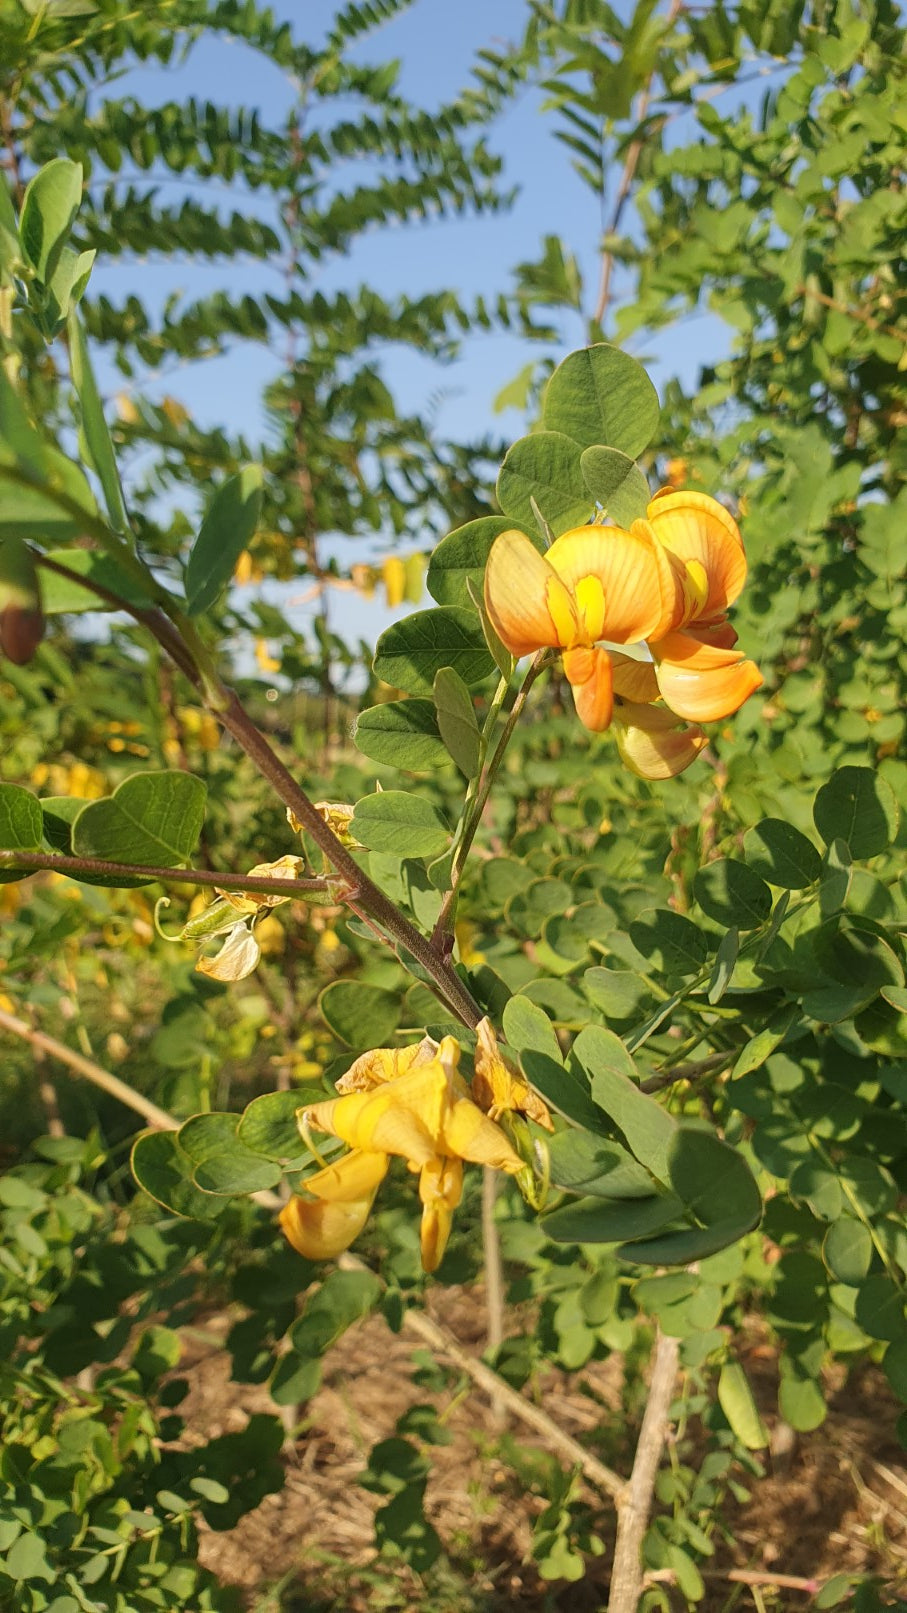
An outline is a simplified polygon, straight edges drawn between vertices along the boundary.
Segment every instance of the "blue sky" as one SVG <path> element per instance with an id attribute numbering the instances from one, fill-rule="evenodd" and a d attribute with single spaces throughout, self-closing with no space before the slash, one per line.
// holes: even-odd
<path id="1" fill-rule="evenodd" d="M 506 213 L 379 230 L 359 238 L 350 258 L 328 264 L 319 283 L 326 290 L 367 283 L 386 295 L 414 295 L 449 285 L 467 301 L 479 293 L 492 297 L 511 285 L 514 264 L 539 256 L 544 235 L 557 234 L 580 261 L 590 301 L 599 275 L 599 204 L 572 170 L 569 154 L 554 137 L 554 120 L 541 112 L 541 94 L 530 88 L 513 101 L 487 133 L 490 146 L 504 158 L 503 182 L 520 186 L 514 209 Z M 401 92 L 427 108 L 453 97 L 467 82 L 476 50 L 518 38 L 525 23 L 526 0 L 416 0 L 416 4 L 355 45 L 354 55 L 365 63 L 399 58 Z M 385 374 L 402 408 L 417 411 L 434 408 L 440 431 L 457 438 L 489 428 L 513 438 L 526 426 L 517 409 L 494 415 L 493 398 L 533 356 L 529 344 L 507 332 L 480 332 L 466 340 L 460 359 L 444 367 L 410 350 L 390 347 L 382 357 Z M 254 52 L 234 42 L 206 35 L 178 65 L 144 65 L 112 83 L 108 92 L 116 98 L 132 94 L 148 105 L 192 95 L 227 105 L 258 106 L 265 121 L 279 126 L 293 103 L 293 88 L 284 75 Z M 175 395 L 203 427 L 224 423 L 256 437 L 262 428 L 261 387 L 281 368 L 281 354 L 241 342 L 224 357 L 181 367 L 142 384 L 152 396 Z M 98 264 L 92 287 L 119 302 L 132 290 L 153 308 L 175 289 L 191 299 L 228 284 L 233 292 L 282 289 L 282 265 L 225 266 L 179 259 Z M 728 353 L 732 333 L 707 311 L 686 319 L 648 343 L 641 337 L 628 345 L 647 365 L 658 387 L 674 373 L 692 387 L 700 365 Z M 298 37 L 319 43 L 337 9 L 331 0 L 274 0 L 274 12 L 290 21 Z M 372 604 L 365 618 L 356 607 L 350 629 L 373 639 L 388 619 Z M 561 357 L 584 340 L 579 318 L 568 315 L 563 320 Z M 243 191 L 218 187 L 228 210 L 243 205 Z M 176 177 L 161 190 L 163 200 L 178 202 L 182 182 Z M 681 118 L 672 133 L 675 140 L 690 138 L 691 119 Z M 247 199 L 251 211 L 261 212 L 268 203 L 260 193 Z M 123 385 L 113 374 L 104 374 L 111 391 Z M 353 596 L 345 594 L 344 616 Z"/>

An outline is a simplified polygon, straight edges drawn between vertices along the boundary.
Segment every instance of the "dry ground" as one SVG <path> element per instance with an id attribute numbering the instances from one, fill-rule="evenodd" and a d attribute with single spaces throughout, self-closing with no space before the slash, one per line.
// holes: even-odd
<path id="1" fill-rule="evenodd" d="M 540 1580 L 530 1556 L 531 1523 L 545 1503 L 522 1487 L 500 1452 L 499 1432 L 487 1399 L 471 1386 L 433 1394 L 412 1380 L 415 1342 L 409 1334 L 393 1335 L 378 1316 L 353 1329 L 326 1359 L 323 1387 L 305 1409 L 305 1424 L 288 1445 L 286 1488 L 266 1500 L 231 1532 L 203 1534 L 202 1561 L 241 1590 L 249 1613 L 597 1613 L 605 1606 L 613 1522 L 608 1501 L 587 1490 L 592 1526 L 606 1546 L 579 1586 Z M 731 1537 L 706 1566 L 707 1594 L 702 1613 L 808 1609 L 814 1598 L 802 1588 L 772 1589 L 771 1572 L 820 1581 L 847 1570 L 876 1573 L 890 1592 L 907 1597 L 907 1460 L 893 1433 L 896 1409 L 879 1371 L 862 1367 L 836 1387 L 825 1426 L 790 1443 L 779 1437 L 764 1480 L 748 1481 L 752 1499 L 741 1507 L 729 1500 L 723 1516 Z M 373 1442 L 390 1436 L 408 1406 L 432 1402 L 453 1439 L 434 1448 L 425 1510 L 444 1541 L 446 1556 L 424 1583 L 402 1565 L 376 1558 L 372 1519 L 382 1500 L 357 1484 Z M 533 1393 L 555 1422 L 623 1471 L 628 1471 L 633 1435 L 621 1416 L 622 1362 L 614 1356 L 571 1375 L 551 1370 Z M 192 1384 L 182 1410 L 191 1443 L 241 1428 L 250 1412 L 274 1409 L 264 1388 L 231 1383 L 228 1354 L 194 1332 L 179 1370 Z M 483 1319 L 480 1293 L 438 1288 L 430 1293 L 430 1310 L 465 1346 L 481 1352 Z M 775 1365 L 769 1350 L 755 1346 L 746 1364 L 770 1427 L 775 1402 Z M 740 1568 L 767 1578 L 754 1588 L 728 1579 Z M 532 1431 L 511 1424 L 509 1431 L 523 1446 L 540 1446 Z"/>

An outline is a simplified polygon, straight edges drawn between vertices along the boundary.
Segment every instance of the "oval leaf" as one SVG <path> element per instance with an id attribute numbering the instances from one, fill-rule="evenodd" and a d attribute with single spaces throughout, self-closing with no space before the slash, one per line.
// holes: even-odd
<path id="1" fill-rule="evenodd" d="M 353 735 L 357 748 L 371 760 L 409 771 L 422 771 L 449 763 L 450 755 L 439 731 L 436 711 L 432 700 L 408 699 L 369 707 L 358 715 Z"/>
<path id="2" fill-rule="evenodd" d="M 415 695 L 432 696 L 435 673 L 443 667 L 453 667 L 469 687 L 481 682 L 494 671 L 494 661 L 488 650 L 480 621 L 472 609 L 447 607 L 415 612 L 389 628 L 379 638 L 373 664 L 375 675 L 390 685 Z"/>
<path id="3" fill-rule="evenodd" d="M 644 369 L 627 354 L 610 344 L 602 343 L 571 353 L 553 372 L 545 392 L 543 419 L 546 428 L 566 435 L 585 447 L 601 444 L 620 451 L 634 461 L 652 439 L 658 424 L 660 410 L 656 391 Z"/>
<path id="4" fill-rule="evenodd" d="M 136 774 L 123 781 L 111 796 L 86 805 L 73 823 L 72 844 L 74 856 L 168 867 L 185 866 L 197 842 L 204 818 L 207 788 L 201 780 L 185 772 L 174 770 L 155 773 Z"/>
<path id="5" fill-rule="evenodd" d="M 400 994 L 358 981 L 334 981 L 322 991 L 319 998 L 319 1009 L 326 1023 L 336 1037 L 352 1048 L 371 1049 L 386 1045 L 399 1024 L 402 1002 Z"/>
<path id="6" fill-rule="evenodd" d="M 371 850 L 391 853 L 402 858 L 439 856 L 446 848 L 450 839 L 450 832 L 440 813 L 429 801 L 408 792 L 392 790 L 369 795 L 357 802 L 351 826 L 352 835 L 364 846 Z"/>
<path id="7" fill-rule="evenodd" d="M 592 500 L 586 487 L 581 468 L 581 447 L 561 432 L 544 430 L 518 439 L 505 456 L 497 482 L 497 498 L 504 512 L 529 531 L 536 529 L 533 499 L 555 535 L 588 522 L 592 512 Z"/>
<path id="8" fill-rule="evenodd" d="M 896 799 L 889 785 L 871 769 L 865 767 L 847 766 L 837 770 L 817 794 L 813 813 L 815 825 L 826 845 L 831 846 L 835 839 L 843 840 L 855 860 L 869 858 L 884 850 L 893 841 L 898 829 L 899 811 Z"/>
<path id="9" fill-rule="evenodd" d="M 189 615 L 198 615 L 211 607 L 232 576 L 241 553 L 248 547 L 257 527 L 262 503 L 262 468 L 257 465 L 249 465 L 221 484 L 209 506 L 188 559 L 186 570 L 186 590 Z"/>
<path id="10" fill-rule="evenodd" d="M 650 497 L 648 483 L 633 459 L 616 449 L 595 444 L 584 451 L 581 458 L 581 471 L 587 487 L 593 498 L 602 506 L 617 525 L 628 529 L 633 520 L 645 517 Z"/>

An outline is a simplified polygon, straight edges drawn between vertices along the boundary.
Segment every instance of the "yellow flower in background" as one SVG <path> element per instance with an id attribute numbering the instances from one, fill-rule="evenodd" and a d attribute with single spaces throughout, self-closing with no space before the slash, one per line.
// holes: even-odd
<path id="1" fill-rule="evenodd" d="M 418 1175 L 422 1214 L 420 1239 L 423 1269 L 434 1272 L 444 1255 L 454 1211 L 461 1199 L 464 1162 L 478 1163 L 516 1176 L 526 1168 L 500 1127 L 474 1102 L 458 1070 L 461 1049 L 455 1039 L 447 1036 L 437 1045 L 429 1037 L 407 1049 L 377 1049 L 359 1058 L 337 1085 L 341 1095 L 299 1111 L 300 1130 L 305 1138 L 313 1128 L 345 1141 L 351 1151 L 309 1178 L 280 1214 L 280 1223 L 293 1246 L 310 1259 L 330 1258 L 345 1249 L 364 1227 L 376 1192 L 394 1156 L 404 1158 L 410 1171 Z"/>
<path id="2" fill-rule="evenodd" d="M 280 670 L 281 662 L 270 654 L 267 640 L 259 637 L 255 642 L 255 658 L 260 671 L 266 674 L 276 673 Z"/>

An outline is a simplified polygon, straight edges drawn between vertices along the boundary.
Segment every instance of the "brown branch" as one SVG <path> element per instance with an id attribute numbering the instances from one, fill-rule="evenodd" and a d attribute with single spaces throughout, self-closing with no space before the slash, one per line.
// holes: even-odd
<path id="1" fill-rule="evenodd" d="M 902 331 L 875 318 L 863 310 L 850 307 L 836 299 L 801 283 L 795 287 L 794 295 L 813 300 L 830 309 L 839 312 L 870 329 L 893 337 L 902 345 L 907 347 L 907 338 Z"/>
<path id="2" fill-rule="evenodd" d="M 284 805 L 289 808 L 350 887 L 350 891 L 384 931 L 425 970 L 438 988 L 438 993 L 464 1025 L 473 1030 L 484 1014 L 447 960 L 365 873 L 360 869 L 245 710 L 234 690 L 203 676 L 179 630 L 160 607 L 137 608 L 93 580 L 81 576 L 35 552 L 35 558 L 129 614 L 147 628 L 178 665 L 226 730 L 234 737 L 262 776 L 269 782 Z M 72 502 L 58 499 L 65 507 Z"/>
<path id="3" fill-rule="evenodd" d="M 718 1069 L 723 1065 L 732 1062 L 736 1055 L 736 1050 L 716 1052 L 700 1060 L 680 1064 L 663 1073 L 653 1075 L 640 1083 L 640 1090 L 646 1093 L 656 1092 L 683 1080 L 692 1081 Z"/>
<path id="4" fill-rule="evenodd" d="M 288 898 L 307 896 L 331 890 L 332 880 L 326 876 L 289 880 L 203 870 L 170 868 L 139 864 L 125 864 L 106 860 L 72 857 L 53 854 L 0 850 L 0 868 L 34 871 L 49 870 L 76 877 L 86 874 L 130 878 L 140 877 L 158 881 L 214 887 L 241 892 L 284 895 Z M 343 898 L 338 891 L 338 906 Z"/>
<path id="5" fill-rule="evenodd" d="M 636 1613 L 643 1583 L 641 1548 L 650 1513 L 656 1477 L 666 1435 L 679 1358 L 679 1342 L 658 1330 L 646 1406 L 629 1483 L 618 1499 L 617 1534 L 607 1613 Z"/>

